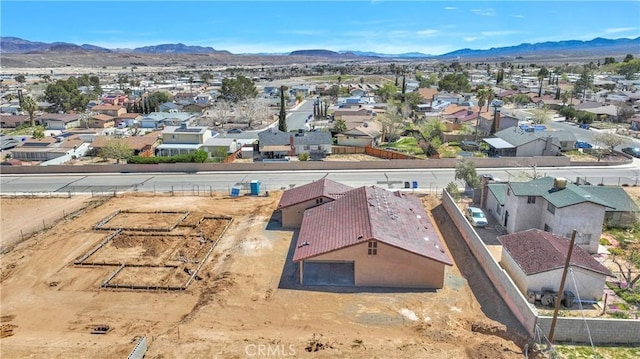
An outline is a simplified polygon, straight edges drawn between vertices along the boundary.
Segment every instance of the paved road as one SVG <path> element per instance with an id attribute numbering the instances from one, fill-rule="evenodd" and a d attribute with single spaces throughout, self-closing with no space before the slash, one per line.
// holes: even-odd
<path id="1" fill-rule="evenodd" d="M 287 129 L 288 131 L 300 129 L 304 129 L 305 122 L 308 118 L 308 117 L 313 115 L 313 107 L 314 99 L 307 99 L 295 109 L 287 112 L 288 114 L 286 122 L 287 122 Z"/>
<path id="2" fill-rule="evenodd" d="M 230 191 L 233 186 L 244 186 L 247 190 L 250 180 L 260 180 L 262 190 L 277 190 L 306 184 L 324 177 L 352 186 L 375 185 L 391 189 L 403 189 L 406 183 L 418 182 L 418 190 L 439 190 L 454 180 L 454 169 L 419 169 L 415 170 L 363 170 L 321 171 L 266 171 L 244 172 L 204 172 L 192 174 L 174 173 L 93 174 L 29 175 L 0 175 L 0 194 L 49 192 L 70 193 L 106 193 L 131 191 L 150 192 L 186 192 L 196 194 L 205 194 L 211 191 Z M 594 184 L 603 183 L 609 185 L 640 184 L 640 159 L 632 164 L 606 168 L 592 167 L 537 168 L 538 175 L 561 176 L 573 181 L 579 176 Z M 530 168 L 508 168 L 478 169 L 478 174 L 490 174 L 503 180 L 527 180 L 534 171 Z"/>

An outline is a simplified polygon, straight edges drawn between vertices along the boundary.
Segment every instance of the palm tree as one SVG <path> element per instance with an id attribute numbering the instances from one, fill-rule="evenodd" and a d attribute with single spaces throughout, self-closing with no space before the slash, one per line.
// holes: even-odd
<path id="1" fill-rule="evenodd" d="M 478 105 L 480 108 L 480 113 L 482 110 L 482 108 L 486 103 L 487 107 L 487 111 L 489 111 L 489 107 L 490 103 L 494 96 L 494 92 L 492 88 L 482 88 L 477 91 L 476 96 L 478 99 Z"/>
<path id="2" fill-rule="evenodd" d="M 31 123 L 31 127 L 35 127 L 34 113 L 38 110 L 38 106 L 34 99 L 32 97 L 28 96 L 24 98 L 21 106 L 22 110 L 27 111 L 25 112 L 29 113 Z"/>

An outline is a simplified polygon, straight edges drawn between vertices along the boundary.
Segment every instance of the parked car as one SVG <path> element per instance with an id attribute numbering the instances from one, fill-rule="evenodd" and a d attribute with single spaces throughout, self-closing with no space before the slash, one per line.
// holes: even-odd
<path id="1" fill-rule="evenodd" d="M 629 147 L 621 149 L 622 152 L 630 155 L 637 158 L 640 158 L 640 147 Z"/>
<path id="2" fill-rule="evenodd" d="M 243 132 L 241 129 L 236 128 L 232 128 L 227 131 L 227 133 L 235 134 L 239 134 Z"/>
<path id="3" fill-rule="evenodd" d="M 593 148 L 593 145 L 589 143 L 582 141 L 576 141 L 574 147 L 578 149 L 589 149 Z"/>
<path id="4" fill-rule="evenodd" d="M 460 144 L 460 148 L 465 151 L 477 151 L 480 149 L 480 145 L 477 142 L 473 141 L 461 141 Z"/>
<path id="5" fill-rule="evenodd" d="M 468 207 L 465 212 L 467 217 L 471 224 L 475 227 L 485 227 L 489 224 L 488 223 L 487 219 L 482 209 L 475 207 Z"/>

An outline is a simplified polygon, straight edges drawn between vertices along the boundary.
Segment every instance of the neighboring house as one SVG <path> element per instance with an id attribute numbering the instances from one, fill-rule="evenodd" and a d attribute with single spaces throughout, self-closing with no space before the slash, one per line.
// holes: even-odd
<path id="1" fill-rule="evenodd" d="M 22 145 L 11 150 L 12 158 L 17 160 L 38 161 L 45 162 L 60 159 L 60 163 L 66 162 L 74 157 L 80 157 L 85 155 L 89 148 L 89 144 L 77 138 L 70 138 L 63 136 L 57 137 L 46 137 L 40 140 L 32 139 L 25 140 Z M 59 163 L 50 163 L 54 165 Z"/>
<path id="2" fill-rule="evenodd" d="M 183 107 L 182 110 L 185 112 L 198 114 L 202 114 L 206 108 L 208 106 L 201 104 L 197 103 L 193 103 Z"/>
<path id="3" fill-rule="evenodd" d="M 158 106 L 158 110 L 161 112 L 177 112 L 181 110 L 182 106 L 176 104 L 172 102 L 167 102 L 163 103 Z"/>
<path id="4" fill-rule="evenodd" d="M 124 122 L 127 127 L 131 126 L 137 123 L 139 124 L 140 120 L 143 118 L 141 114 L 137 113 L 125 113 L 115 118 L 116 125 L 117 124 Z"/>
<path id="5" fill-rule="evenodd" d="M 604 224 L 608 227 L 628 228 L 633 226 L 636 222 L 640 220 L 640 208 L 622 187 L 596 186 L 581 186 L 579 187 L 599 198 L 605 199 L 610 203 L 616 207 L 614 208 L 606 208 L 604 220 Z"/>
<path id="6" fill-rule="evenodd" d="M 336 135 L 338 145 L 345 146 L 365 147 L 378 145 L 381 141 L 382 135 L 382 126 L 376 120 L 371 122 L 365 122 L 361 125 L 349 130 L 343 132 Z"/>
<path id="7" fill-rule="evenodd" d="M 107 94 L 102 98 L 102 102 L 107 105 L 124 105 L 127 101 L 128 103 L 128 96 L 123 94 Z"/>
<path id="8" fill-rule="evenodd" d="M 64 130 L 79 127 L 80 123 L 79 115 L 75 114 L 43 114 L 40 118 L 42 124 L 43 122 L 48 130 Z"/>
<path id="9" fill-rule="evenodd" d="M 358 88 L 356 88 L 351 90 L 350 91 L 350 96 L 360 98 L 365 95 L 366 95 L 366 91 L 362 89 Z"/>
<path id="10" fill-rule="evenodd" d="M 18 115 L 2 114 L 0 117 L 0 128 L 15 128 L 20 126 L 26 124 L 30 126 L 31 122 L 29 115 Z M 36 124 L 40 124 L 40 119 L 34 116 L 34 120 Z"/>
<path id="11" fill-rule="evenodd" d="M 494 114 L 492 110 L 488 111 L 480 112 L 480 117 L 478 123 L 479 131 L 480 133 L 489 134 L 494 120 Z M 515 117 L 503 114 L 499 112 L 495 115 L 497 121 L 497 125 L 496 129 L 499 131 L 514 127 L 518 125 L 519 120 Z M 486 106 L 482 108 L 486 108 Z"/>
<path id="12" fill-rule="evenodd" d="M 187 124 L 194 119 L 194 115 L 189 113 L 183 112 L 172 113 L 168 112 L 153 112 L 143 117 L 140 121 L 140 128 L 150 128 L 154 129 L 161 128 L 164 126 L 179 126 L 186 123 Z"/>
<path id="13" fill-rule="evenodd" d="M 313 182 L 286 190 L 283 194 L 278 205 L 278 210 L 280 210 L 282 218 L 282 226 L 286 228 L 300 228 L 305 210 L 335 200 L 345 192 L 352 190 L 353 188 L 331 180 L 324 178 Z"/>
<path id="14" fill-rule="evenodd" d="M 582 186 L 575 185 L 562 178 L 545 177 L 525 182 L 492 183 L 488 185 L 487 198 L 484 206 L 489 214 L 495 218 L 509 233 L 513 233 L 529 229 L 536 228 L 564 236 L 570 236 L 574 228 L 578 230 L 576 243 L 589 252 L 596 253 L 598 245 L 607 208 L 615 208 L 608 199 L 603 199 L 588 191 Z"/>
<path id="15" fill-rule="evenodd" d="M 327 131 L 300 131 L 295 133 L 283 132 L 276 129 L 271 129 L 259 133 L 259 150 L 262 155 L 267 158 L 278 158 L 286 156 L 296 156 L 305 153 L 309 153 L 312 158 L 322 158 L 331 153 L 332 143 L 331 133 Z"/>
<path id="16" fill-rule="evenodd" d="M 161 132 L 162 144 L 157 147 L 157 156 L 168 156 L 191 153 L 201 148 L 206 141 L 213 136 L 211 130 L 204 126 L 196 126 L 190 127 L 185 124 L 178 126 L 168 126 Z"/>
<path id="17" fill-rule="evenodd" d="M 517 126 L 494 133 L 495 138 L 485 138 L 482 140 L 490 145 L 490 155 L 495 155 L 511 157 L 555 156 L 559 154 L 561 149 L 560 140 L 553 132 L 541 131 L 527 131 L 523 130 Z"/>
<path id="18" fill-rule="evenodd" d="M 112 117 L 116 117 L 121 116 L 121 115 L 127 113 L 126 108 L 123 107 L 118 105 L 99 105 L 91 107 L 91 111 L 93 112 L 97 112 L 99 114 L 107 115 Z"/>
<path id="19" fill-rule="evenodd" d="M 98 114 L 91 117 L 88 124 L 90 128 L 110 128 L 115 126 L 115 118 L 111 116 L 103 114 Z"/>
<path id="20" fill-rule="evenodd" d="M 538 291 L 550 290 L 558 293 L 570 243 L 569 239 L 536 229 L 531 229 L 524 231 L 497 237 L 503 247 L 500 263 L 523 294 L 527 295 L 528 291 Z M 609 270 L 578 246 L 573 247 L 570 262 L 572 280 L 567 280 L 564 289 L 571 292 L 582 300 L 590 300 L 599 301 L 602 297 L 607 276 L 613 276 Z"/>
<path id="21" fill-rule="evenodd" d="M 290 90 L 290 94 L 294 96 L 298 95 L 296 94 L 301 94 L 305 97 L 309 96 L 310 92 L 310 87 L 307 85 L 294 85 Z"/>
<path id="22" fill-rule="evenodd" d="M 159 132 L 153 132 L 142 136 L 133 136 L 121 138 L 120 141 L 124 142 L 132 151 L 133 155 L 137 155 L 147 157 L 151 157 L 155 155 L 155 150 L 160 143 Z M 98 155 L 109 139 L 109 137 L 103 136 L 97 136 L 90 146 L 94 155 Z"/>
<path id="23" fill-rule="evenodd" d="M 173 99 L 175 102 L 194 103 L 196 102 L 196 97 L 198 97 L 198 93 L 186 92 L 179 92 L 174 95 Z"/>
<path id="24" fill-rule="evenodd" d="M 207 106 L 212 99 L 212 98 L 211 94 L 202 93 L 202 94 L 197 95 L 195 99 L 195 103 L 201 105 Z"/>
<path id="25" fill-rule="evenodd" d="M 305 211 L 292 261 L 299 263 L 299 280 L 304 285 L 424 288 L 438 289 L 444 286 L 445 267 L 452 264 L 436 229 L 418 198 L 401 192 L 391 192 L 375 186 L 358 188 L 345 192 L 335 200 Z"/>
<path id="26" fill-rule="evenodd" d="M 254 139 L 247 139 L 224 137 L 217 136 L 210 138 L 204 143 L 203 148 L 205 150 L 213 156 L 215 157 L 219 157 L 234 153 L 242 147 L 249 145 L 251 145 L 257 141 Z"/>

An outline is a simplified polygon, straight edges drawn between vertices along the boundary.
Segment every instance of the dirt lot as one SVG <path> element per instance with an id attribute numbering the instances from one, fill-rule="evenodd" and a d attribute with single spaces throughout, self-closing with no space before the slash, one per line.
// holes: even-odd
<path id="1" fill-rule="evenodd" d="M 469 267 L 469 253 L 457 248 L 452 249 L 456 266 L 447 269 L 444 289 L 436 291 L 364 290 L 333 288 L 323 291 L 301 287 L 296 284 L 296 267 L 285 264 L 293 249 L 291 239 L 297 233 L 281 230 L 271 216 L 281 193 L 272 192 L 270 197 L 162 197 L 129 196 L 112 199 L 97 207 L 88 209 L 77 218 L 64 220 L 55 227 L 20 244 L 1 258 L 1 322 L 0 356 L 9 358 L 37 356 L 43 358 L 100 357 L 125 357 L 132 349 L 137 336 L 145 335 L 151 340 L 146 358 L 234 358 L 255 357 L 270 352 L 272 357 L 296 356 L 300 357 L 339 358 L 379 357 L 390 358 L 424 357 L 433 358 L 521 358 L 523 353 L 515 343 L 506 339 L 505 326 L 492 320 L 511 326 L 505 307 L 487 302 L 491 290 L 482 276 Z M 213 216 L 232 216 L 233 221 L 198 274 L 202 280 L 194 281 L 185 291 L 177 292 L 99 289 L 101 283 L 114 268 L 74 266 L 73 261 L 102 240 L 106 232 L 91 229 L 97 222 L 118 209 L 137 211 L 196 211 Z M 439 205 L 433 213 L 448 243 L 456 243 L 458 234 Z M 38 212 L 38 205 L 31 206 L 26 199 L 18 199 L 25 226 Z M 146 275 L 143 270 L 127 268 L 120 280 L 133 280 Z M 89 334 L 97 325 L 109 325 L 109 333 L 101 335 Z M 423 200 L 429 209 L 439 204 L 431 196 Z M 15 200 L 3 199 L 3 220 L 5 206 Z M 155 272 L 158 277 L 167 277 L 165 272 Z M 487 287 L 480 291 L 476 282 Z M 309 354 L 306 348 L 320 350 Z"/>

